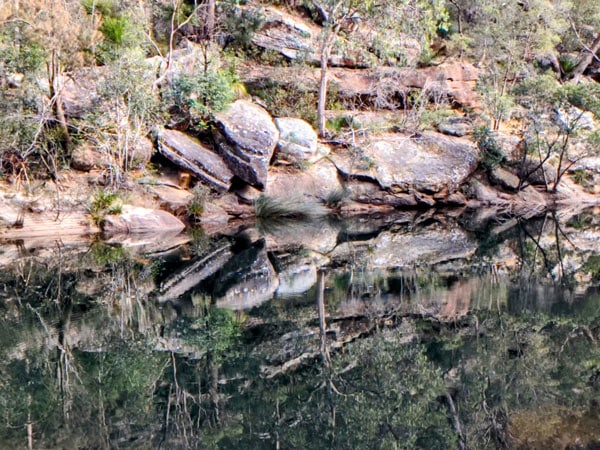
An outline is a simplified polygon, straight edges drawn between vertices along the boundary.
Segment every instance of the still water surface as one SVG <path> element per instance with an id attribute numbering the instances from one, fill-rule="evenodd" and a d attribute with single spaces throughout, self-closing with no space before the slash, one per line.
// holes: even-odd
<path id="1" fill-rule="evenodd" d="M 439 213 L 312 223 L 263 223 L 231 233 L 208 237 L 200 230 L 172 239 L 126 241 L 30 240 L 0 245 L 0 448 L 20 448 L 395 449 L 399 448 L 514 449 L 600 449 L 600 222 L 593 213 L 553 213 L 533 221 L 481 216 L 455 218 Z"/>

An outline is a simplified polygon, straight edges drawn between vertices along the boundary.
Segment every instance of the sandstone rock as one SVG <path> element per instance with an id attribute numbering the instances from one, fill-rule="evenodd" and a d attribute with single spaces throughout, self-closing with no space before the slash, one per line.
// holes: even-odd
<path id="1" fill-rule="evenodd" d="M 298 172 L 276 171 L 271 171 L 264 194 L 277 198 L 289 198 L 293 196 L 319 202 L 327 202 L 329 197 L 333 194 L 342 190 L 343 188 L 338 177 L 338 172 L 335 165 L 328 160 L 324 159 L 312 165 L 308 169 Z"/>
<path id="2" fill-rule="evenodd" d="M 516 191 L 519 187 L 520 183 L 519 177 L 511 172 L 501 167 L 497 167 L 490 172 L 488 177 L 491 183 L 497 185 L 506 190 L 512 191 Z"/>
<path id="3" fill-rule="evenodd" d="M 154 145 L 150 139 L 146 137 L 142 137 L 137 143 L 138 144 L 134 147 L 130 156 L 130 163 L 133 168 L 144 168 L 150 161 L 154 153 Z"/>
<path id="4" fill-rule="evenodd" d="M 391 193 L 381 189 L 377 183 L 352 179 L 344 183 L 351 199 L 356 202 L 374 205 L 387 205 L 398 208 L 407 207 L 412 207 L 417 206 L 418 202 L 413 193 Z"/>
<path id="5" fill-rule="evenodd" d="M 123 205 L 121 214 L 115 215 L 109 215 L 105 217 L 105 221 L 103 225 L 103 231 L 108 234 L 127 233 L 147 233 L 161 231 L 161 232 L 172 231 L 181 231 L 186 227 L 181 221 L 166 211 L 149 209 L 130 205 Z"/>
<path id="6" fill-rule="evenodd" d="M 85 143 L 74 148 L 71 154 L 71 165 L 74 169 L 87 172 L 95 168 L 104 168 L 108 163 L 108 158 L 100 152 L 87 143 Z"/>
<path id="7" fill-rule="evenodd" d="M 301 58 L 308 61 L 318 62 L 314 50 L 318 46 L 315 37 L 319 35 L 319 29 L 313 25 L 304 22 L 299 18 L 273 8 L 267 7 L 262 10 L 263 20 L 263 24 L 259 30 L 253 34 L 252 43 L 259 47 L 277 52 L 292 60 Z"/>
<path id="8" fill-rule="evenodd" d="M 189 171 L 196 176 L 213 187 L 221 191 L 226 191 L 230 188 L 232 179 L 234 175 L 220 156 L 204 146 L 197 140 L 177 130 L 162 130 L 158 137 L 158 148 L 160 153 L 184 169 Z"/>
<path id="9" fill-rule="evenodd" d="M 174 187 L 163 185 L 150 185 L 149 189 L 155 197 L 159 204 L 160 208 L 173 214 L 177 215 L 181 215 L 185 214 L 187 205 L 193 198 L 193 194 L 186 190 L 178 189 Z"/>
<path id="10" fill-rule="evenodd" d="M 301 119 L 295 118 L 278 118 L 274 120 L 280 134 L 277 149 L 284 157 L 292 159 L 296 161 L 309 161 L 317 154 L 318 137 L 312 126 L 307 122 Z"/>
<path id="11" fill-rule="evenodd" d="M 473 125 L 471 120 L 465 117 L 450 117 L 440 122 L 437 127 L 438 131 L 442 133 L 447 135 L 460 137 L 464 136 L 473 132 Z"/>
<path id="12" fill-rule="evenodd" d="M 519 177 L 524 178 L 529 183 L 533 185 L 540 185 L 545 186 L 546 182 L 550 184 L 554 182 L 556 175 L 556 170 L 546 164 L 543 168 L 539 167 L 539 161 L 529 158 L 528 158 L 517 167 Z"/>
<path id="13" fill-rule="evenodd" d="M 467 204 L 467 198 L 460 192 L 455 192 L 451 194 L 450 194 L 446 197 L 442 199 L 441 198 L 441 203 L 451 206 L 462 206 Z"/>
<path id="14" fill-rule="evenodd" d="M 262 189 L 266 186 L 268 166 L 279 137 L 279 133 L 270 115 L 261 107 L 245 100 L 238 100 L 231 105 L 227 111 L 215 115 L 215 120 L 219 131 L 215 135 L 220 152 L 232 172 L 245 182 Z"/>
<path id="15" fill-rule="evenodd" d="M 428 194 L 433 194 L 449 188 L 450 193 L 461 185 L 476 168 L 478 159 L 478 151 L 472 143 L 464 139 L 451 137 L 436 133 L 428 133 L 416 139 L 401 134 L 389 133 L 364 143 L 363 158 L 370 163 L 366 166 L 358 165 L 354 154 L 340 153 L 330 156 L 343 175 L 355 178 L 370 180 L 379 184 L 382 188 L 396 193 L 417 191 Z"/>
<path id="16" fill-rule="evenodd" d="M 61 77 L 61 85 L 62 85 L 61 98 L 65 114 L 69 118 L 75 118 L 79 119 L 90 113 L 94 112 L 101 100 L 97 92 L 97 87 L 104 77 L 103 68 L 96 68 L 79 69 L 70 76 Z"/>

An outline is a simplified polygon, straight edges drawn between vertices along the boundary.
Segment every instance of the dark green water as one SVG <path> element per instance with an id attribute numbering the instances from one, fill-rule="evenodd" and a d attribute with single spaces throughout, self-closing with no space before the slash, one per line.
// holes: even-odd
<path id="1" fill-rule="evenodd" d="M 0 245 L 0 448 L 50 448 L 367 449 L 432 448 L 600 449 L 600 226 L 593 212 L 580 214 L 553 214 L 531 221 L 475 217 L 453 219 L 442 213 L 307 224 L 263 224 L 234 233 L 209 238 L 200 231 L 191 232 L 188 241 L 160 239 L 159 243 L 61 240 L 41 239 Z"/>

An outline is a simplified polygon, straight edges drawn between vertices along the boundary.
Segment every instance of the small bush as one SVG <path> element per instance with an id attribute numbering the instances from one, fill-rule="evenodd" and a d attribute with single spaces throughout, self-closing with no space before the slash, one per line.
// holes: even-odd
<path id="1" fill-rule="evenodd" d="M 327 120 L 326 126 L 330 131 L 339 132 L 346 128 L 355 129 L 359 129 L 362 127 L 361 123 L 351 116 L 347 115 L 341 115 Z"/>
<path id="2" fill-rule="evenodd" d="M 265 195 L 261 195 L 255 202 L 255 213 L 257 218 L 262 219 L 308 219 L 325 215 L 326 211 L 318 205 L 299 198 L 277 198 Z"/>
<path id="3" fill-rule="evenodd" d="M 342 204 L 349 196 L 349 192 L 344 188 L 335 189 L 328 193 L 324 200 L 326 206 L 332 208 L 339 208 Z"/>
<path id="4" fill-rule="evenodd" d="M 504 156 L 491 130 L 484 126 L 474 129 L 474 137 L 481 152 L 482 152 L 481 163 L 485 169 L 492 170 L 501 164 L 504 160 Z"/>
<path id="5" fill-rule="evenodd" d="M 170 91 L 170 100 L 177 110 L 181 114 L 195 126 L 201 128 L 206 127 L 211 115 L 215 112 L 223 111 L 236 97 L 236 87 L 239 83 L 237 77 L 231 72 L 221 70 L 211 71 L 205 73 L 189 75 L 185 74 L 181 75 L 175 79 Z"/>
<path id="6" fill-rule="evenodd" d="M 193 219 L 197 219 L 203 214 L 206 203 L 209 197 L 209 191 L 202 184 L 197 184 L 192 190 L 193 197 L 188 204 L 186 208 L 187 214 Z"/>
<path id="7" fill-rule="evenodd" d="M 118 214 L 122 212 L 122 205 L 121 201 L 115 193 L 110 191 L 98 190 L 94 194 L 89 210 L 91 216 L 94 223 L 99 226 L 103 224 L 107 215 Z"/>

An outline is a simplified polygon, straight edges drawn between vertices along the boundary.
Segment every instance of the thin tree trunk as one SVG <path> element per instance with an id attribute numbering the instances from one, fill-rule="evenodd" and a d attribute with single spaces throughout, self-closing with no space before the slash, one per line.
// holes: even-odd
<path id="1" fill-rule="evenodd" d="M 325 113 L 327 97 L 328 77 L 328 65 L 331 49 L 336 33 L 335 29 L 330 29 L 325 31 L 327 33 L 325 37 L 321 48 L 320 63 L 321 73 L 319 90 L 317 115 L 319 136 L 323 139 L 326 135 L 326 122 Z"/>
<path id="2" fill-rule="evenodd" d="M 591 47 L 584 49 L 581 59 L 577 65 L 574 69 L 571 75 L 572 81 L 576 83 L 578 82 L 585 71 L 589 66 L 592 62 L 595 56 L 600 50 L 600 32 L 596 37 Z"/>
<path id="3" fill-rule="evenodd" d="M 207 0 L 206 9 L 205 21 L 206 39 L 211 42 L 214 40 L 215 30 L 216 4 L 216 0 Z"/>

